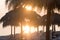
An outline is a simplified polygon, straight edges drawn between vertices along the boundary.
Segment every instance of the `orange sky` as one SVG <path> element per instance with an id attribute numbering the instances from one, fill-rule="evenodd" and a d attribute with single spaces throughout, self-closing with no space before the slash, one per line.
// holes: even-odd
<path id="1" fill-rule="evenodd" d="M 6 15 L 4 14 L 8 11 L 6 6 L 3 4 L 5 4 L 5 0 L 0 0 L 0 18 L 4 15 Z M 2 22 L 0 25 L 0 36 L 5 35 L 9 35 L 10 33 L 10 27 L 4 28 L 2 26 Z M 18 30 L 16 32 L 17 34 L 20 30 L 19 29 L 19 27 L 15 29 Z M 42 11 L 40 15 L 43 15 L 44 11 L 43 13 Z"/>

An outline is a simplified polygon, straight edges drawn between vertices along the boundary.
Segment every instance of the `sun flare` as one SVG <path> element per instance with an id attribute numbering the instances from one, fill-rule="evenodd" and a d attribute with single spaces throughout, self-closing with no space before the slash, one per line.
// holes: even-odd
<path id="1" fill-rule="evenodd" d="M 27 34 L 36 32 L 36 28 L 32 27 L 31 27 L 28 25 L 24 26 L 23 25 L 23 29 L 24 33 L 28 33 Z"/>
<path id="2" fill-rule="evenodd" d="M 32 10 L 32 6 L 28 5 L 24 7 L 27 9 L 25 10 Z"/>
<path id="3" fill-rule="evenodd" d="M 24 34 L 25 33 L 29 33 L 30 31 L 30 27 L 27 25 L 23 27 Z"/>

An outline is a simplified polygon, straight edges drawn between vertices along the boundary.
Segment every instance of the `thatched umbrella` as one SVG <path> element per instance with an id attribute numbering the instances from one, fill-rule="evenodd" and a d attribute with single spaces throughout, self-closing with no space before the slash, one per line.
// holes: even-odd
<path id="1" fill-rule="evenodd" d="M 36 27 L 41 25 L 41 16 L 34 11 L 28 11 L 26 12 L 25 10 L 25 15 L 26 19 L 29 19 L 30 20 L 29 25 L 33 26 L 37 26 Z"/>
<path id="2" fill-rule="evenodd" d="M 17 8 L 16 10 L 12 10 L 7 13 L 6 12 L 6 16 L 5 14 L 1 19 L 0 22 L 3 22 L 3 27 L 5 27 L 9 25 L 11 25 L 11 27 L 12 28 L 12 26 L 19 26 L 20 25 L 19 22 L 20 24 L 22 20 L 23 22 L 23 17 L 21 12 L 23 11 L 21 9 L 19 12 Z M 15 36 L 15 27 L 14 28 L 14 38 Z M 11 35 L 12 33 L 12 29 L 11 29 Z"/>
<path id="3" fill-rule="evenodd" d="M 50 18 L 50 23 L 51 21 L 50 26 L 52 25 L 52 33 L 53 31 L 52 36 L 53 36 L 54 31 L 55 33 L 55 25 L 56 25 L 60 26 L 60 14 L 56 13 L 52 13 L 51 17 Z M 44 15 L 42 18 L 43 21 L 42 22 L 43 24 L 42 25 L 46 26 L 46 23 L 47 15 Z"/>
<path id="4" fill-rule="evenodd" d="M 26 19 L 28 19 L 27 23 L 26 21 L 24 25 L 26 25 L 26 24 L 32 27 L 32 26 L 37 27 L 37 35 L 38 37 L 39 27 L 40 25 L 41 27 L 41 16 L 35 12 L 33 11 L 29 11 L 31 12 L 27 11 L 27 13 L 25 10 L 25 15 Z"/>
<path id="5" fill-rule="evenodd" d="M 52 14 L 50 18 L 50 23 L 51 21 L 50 26 L 53 25 L 58 25 L 59 27 L 60 23 L 60 14 L 56 13 L 52 13 Z M 47 16 L 48 15 L 44 15 L 43 17 L 42 15 L 42 25 L 46 26 Z"/>

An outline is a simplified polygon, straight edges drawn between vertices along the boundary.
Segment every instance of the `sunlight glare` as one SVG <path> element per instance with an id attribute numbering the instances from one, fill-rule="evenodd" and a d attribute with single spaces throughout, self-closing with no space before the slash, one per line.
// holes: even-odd
<path id="1" fill-rule="evenodd" d="M 28 5 L 24 8 L 26 8 L 26 10 L 32 10 L 32 6 Z"/>
<path id="2" fill-rule="evenodd" d="M 30 32 L 33 33 L 36 31 L 34 27 L 31 27 L 31 28 Z"/>
<path id="3" fill-rule="evenodd" d="M 29 33 L 30 31 L 30 27 L 27 25 L 23 27 L 24 34 L 25 33 Z"/>
<path id="4" fill-rule="evenodd" d="M 37 31 L 35 27 L 32 26 L 31 28 L 29 25 L 25 25 L 27 26 L 23 26 L 23 29 L 24 33 L 28 33 L 27 34 L 36 32 Z"/>

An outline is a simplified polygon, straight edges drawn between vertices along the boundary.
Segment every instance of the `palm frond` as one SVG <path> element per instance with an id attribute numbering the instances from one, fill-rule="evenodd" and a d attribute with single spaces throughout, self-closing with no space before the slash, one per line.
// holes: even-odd
<path id="1" fill-rule="evenodd" d="M 6 0 L 5 3 L 7 5 L 9 1 L 12 1 L 10 0 Z"/>
<path id="2" fill-rule="evenodd" d="M 10 9 L 11 7 L 15 8 L 19 5 L 20 5 L 22 1 L 20 0 L 6 0 L 6 6 L 8 3 L 9 2 L 8 8 Z"/>

